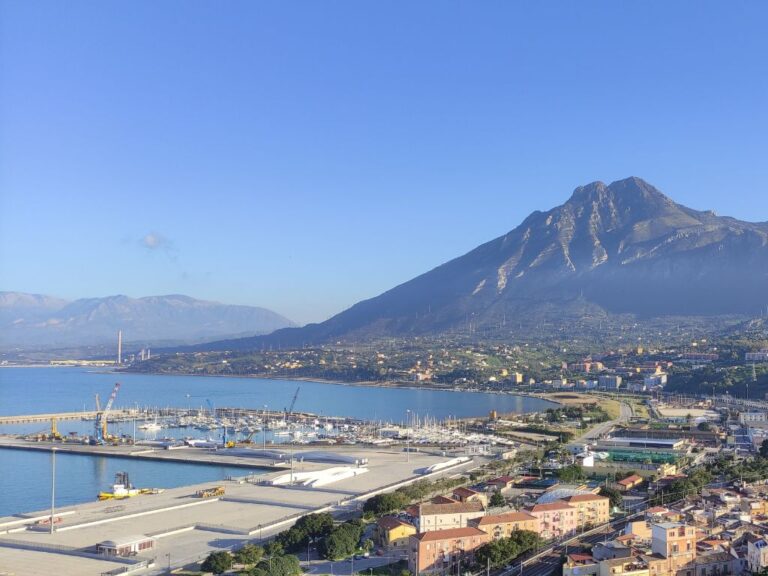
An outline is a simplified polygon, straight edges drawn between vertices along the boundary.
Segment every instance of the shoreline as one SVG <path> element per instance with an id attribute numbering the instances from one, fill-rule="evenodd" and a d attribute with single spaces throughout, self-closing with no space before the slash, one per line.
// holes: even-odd
<path id="1" fill-rule="evenodd" d="M 168 373 L 154 372 L 133 372 L 113 370 L 97 371 L 93 372 L 136 375 L 166 376 L 170 377 L 177 376 L 207 378 L 230 378 L 295 382 L 303 382 L 350 387 L 359 387 L 397 389 L 439 392 L 482 394 L 525 397 L 543 400 L 558 405 L 565 405 L 561 401 L 549 398 L 550 394 L 511 390 L 507 391 L 447 388 L 419 385 L 404 383 L 372 381 L 361 381 L 347 382 L 320 378 L 299 376 L 295 377 L 275 377 L 259 375 L 233 375 L 211 374 Z"/>

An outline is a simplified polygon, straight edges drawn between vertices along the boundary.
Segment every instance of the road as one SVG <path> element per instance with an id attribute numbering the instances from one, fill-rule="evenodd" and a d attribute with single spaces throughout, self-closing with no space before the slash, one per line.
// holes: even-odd
<path id="1" fill-rule="evenodd" d="M 577 439 L 573 441 L 578 443 L 597 439 L 606 434 L 614 427 L 619 424 L 626 422 L 633 416 L 634 412 L 630 404 L 622 401 L 620 404 L 620 413 L 618 419 L 601 423 L 587 431 Z"/>
<path id="2" fill-rule="evenodd" d="M 493 576 L 515 576 L 521 574 L 525 576 L 549 576 L 554 573 L 560 573 L 563 555 L 571 551 L 575 551 L 583 547 L 588 547 L 600 542 L 614 539 L 622 533 L 626 524 L 626 520 L 620 520 L 604 530 L 571 540 L 566 544 L 556 546 L 545 554 L 532 561 L 523 561 L 522 566 L 519 562 L 510 568 L 497 571 Z"/>

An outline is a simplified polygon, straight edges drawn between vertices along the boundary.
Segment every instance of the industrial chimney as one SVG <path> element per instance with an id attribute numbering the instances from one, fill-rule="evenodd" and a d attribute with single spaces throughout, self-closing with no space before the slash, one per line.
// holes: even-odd
<path id="1" fill-rule="evenodd" d="M 121 365 L 122 361 L 122 330 L 118 330 L 117 355 L 117 365 Z"/>

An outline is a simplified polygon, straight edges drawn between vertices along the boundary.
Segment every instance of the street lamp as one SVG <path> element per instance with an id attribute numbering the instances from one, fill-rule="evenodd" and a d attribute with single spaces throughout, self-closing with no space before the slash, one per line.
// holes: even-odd
<path id="1" fill-rule="evenodd" d="M 409 426 L 411 410 L 406 410 L 406 444 L 407 462 L 410 462 L 410 430 Z"/>
<path id="2" fill-rule="evenodd" d="M 266 451 L 266 443 L 267 421 L 267 410 L 268 406 L 266 403 L 264 406 L 264 411 L 263 432 L 263 450 Z"/>
<path id="3" fill-rule="evenodd" d="M 57 448 L 53 446 L 51 451 L 52 455 L 51 482 L 51 507 L 50 530 L 50 534 L 54 534 L 54 530 L 55 498 L 55 490 L 56 468 L 56 454 Z"/>
<path id="4" fill-rule="evenodd" d="M 170 553 L 166 553 L 165 555 L 167 559 L 168 563 L 168 569 L 169 575 L 171 572 L 171 555 Z"/>

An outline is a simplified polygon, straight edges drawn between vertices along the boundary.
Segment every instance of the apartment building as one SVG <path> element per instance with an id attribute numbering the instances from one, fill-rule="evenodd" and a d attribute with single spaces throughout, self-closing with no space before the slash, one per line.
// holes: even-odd
<path id="1" fill-rule="evenodd" d="M 410 537 L 408 559 L 410 572 L 415 575 L 432 574 L 448 574 L 461 573 L 462 566 L 467 567 L 474 562 L 474 553 L 477 548 L 490 541 L 490 535 L 475 527 L 466 527 L 419 533 Z"/>
<path id="2" fill-rule="evenodd" d="M 580 494 L 564 498 L 562 500 L 577 510 L 577 523 L 579 527 L 589 524 L 594 526 L 608 522 L 610 517 L 610 500 L 606 497 L 593 494 Z"/>
<path id="3" fill-rule="evenodd" d="M 507 538 L 514 532 L 520 530 L 525 530 L 539 532 L 539 521 L 537 517 L 525 512 L 511 512 L 506 514 L 490 515 L 484 516 L 478 519 L 471 521 L 471 525 L 478 528 L 491 535 L 493 539 Z"/>
<path id="4" fill-rule="evenodd" d="M 417 524 L 420 532 L 426 532 L 468 527 L 469 521 L 484 516 L 485 510 L 481 502 L 463 502 L 432 504 L 421 504 L 416 508 Z"/>
<path id="5" fill-rule="evenodd" d="M 537 504 L 525 510 L 527 512 L 539 519 L 539 533 L 544 539 L 557 538 L 576 532 L 578 525 L 577 509 L 563 501 L 557 501 L 552 503 L 542 504 Z"/>

